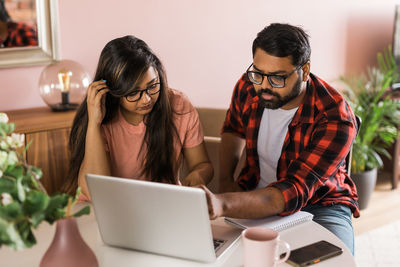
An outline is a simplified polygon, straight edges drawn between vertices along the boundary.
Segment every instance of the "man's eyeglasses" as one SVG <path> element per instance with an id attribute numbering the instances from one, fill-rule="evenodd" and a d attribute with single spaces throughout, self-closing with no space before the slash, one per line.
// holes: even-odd
<path id="1" fill-rule="evenodd" d="M 263 83 L 264 77 L 267 77 L 268 81 L 272 87 L 277 88 L 281 88 L 285 87 L 285 83 L 286 79 L 292 75 L 295 72 L 300 69 L 303 65 L 298 66 L 298 67 L 291 72 L 285 75 L 267 74 L 262 73 L 257 71 L 254 71 L 250 70 L 253 65 L 253 62 L 249 67 L 246 72 L 248 77 L 251 82 L 255 84 L 260 85 Z"/>
<path id="2" fill-rule="evenodd" d="M 146 94 L 150 96 L 153 95 L 157 94 L 160 90 L 160 82 L 157 82 L 147 87 L 146 89 L 142 90 L 137 90 L 125 96 L 124 96 L 128 102 L 136 102 L 140 100 L 144 92 L 146 92 Z"/>

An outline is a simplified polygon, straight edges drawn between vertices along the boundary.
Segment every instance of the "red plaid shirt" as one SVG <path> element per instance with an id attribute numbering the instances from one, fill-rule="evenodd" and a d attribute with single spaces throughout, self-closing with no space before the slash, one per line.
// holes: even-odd
<path id="1" fill-rule="evenodd" d="M 7 23 L 8 29 L 8 36 L 6 40 L 5 39 L 2 45 L 7 48 L 14 47 L 33 46 L 37 46 L 38 44 L 37 38 L 37 34 L 35 30 L 29 26 L 23 23 L 15 22 L 9 22 Z"/>
<path id="2" fill-rule="evenodd" d="M 356 186 L 345 171 L 345 158 L 357 133 L 355 117 L 350 107 L 340 94 L 325 82 L 311 73 L 307 85 L 306 94 L 303 102 L 299 107 L 288 128 L 277 169 L 277 181 L 269 185 L 281 190 L 285 199 L 285 211 L 279 215 L 288 215 L 300 210 L 307 205 L 318 203 L 327 206 L 337 204 L 344 204 L 351 209 L 355 217 L 359 217 Z M 259 105 L 259 99 L 253 85 L 244 74 L 235 86 L 230 107 L 227 113 L 222 132 L 231 133 L 242 138 L 246 139 L 246 162 L 237 180 L 239 185 L 245 190 L 250 190 L 256 187 L 260 179 L 260 172 L 257 145 L 258 132 L 264 108 Z"/>

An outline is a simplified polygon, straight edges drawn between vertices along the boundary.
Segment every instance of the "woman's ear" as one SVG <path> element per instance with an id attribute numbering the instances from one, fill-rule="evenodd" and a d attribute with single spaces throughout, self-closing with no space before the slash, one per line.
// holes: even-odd
<path id="1" fill-rule="evenodd" d="M 307 61 L 303 66 L 302 68 L 303 72 L 303 81 L 306 82 L 308 80 L 310 72 L 310 61 Z"/>

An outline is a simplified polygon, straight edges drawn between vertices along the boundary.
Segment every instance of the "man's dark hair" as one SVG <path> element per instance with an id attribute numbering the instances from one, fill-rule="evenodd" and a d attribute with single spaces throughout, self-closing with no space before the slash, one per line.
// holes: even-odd
<path id="1" fill-rule="evenodd" d="M 278 57 L 286 57 L 291 56 L 293 65 L 298 66 L 304 64 L 310 60 L 311 49 L 309 43 L 308 36 L 302 28 L 287 24 L 273 23 L 266 27 L 257 34 L 252 46 L 253 58 L 257 48 L 261 49 L 270 55 Z"/>
<path id="2" fill-rule="evenodd" d="M 10 19 L 10 17 L 6 9 L 5 8 L 4 0 L 0 0 L 0 21 L 4 22 L 8 22 Z"/>

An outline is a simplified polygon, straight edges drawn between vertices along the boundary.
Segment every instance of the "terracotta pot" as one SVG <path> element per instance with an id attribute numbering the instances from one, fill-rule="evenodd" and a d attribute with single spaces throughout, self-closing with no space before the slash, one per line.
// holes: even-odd
<path id="1" fill-rule="evenodd" d="M 54 239 L 41 260 L 40 267 L 72 267 L 70 266 L 79 267 L 98 267 L 99 265 L 94 253 L 82 238 L 75 218 L 70 218 L 66 219 L 57 220 Z"/>

